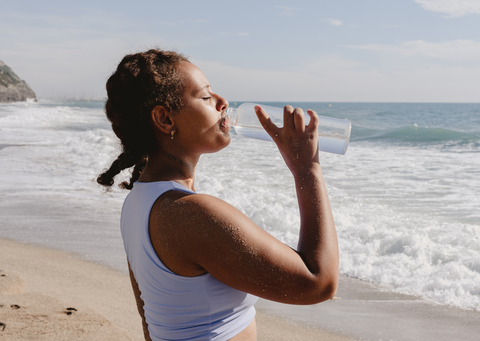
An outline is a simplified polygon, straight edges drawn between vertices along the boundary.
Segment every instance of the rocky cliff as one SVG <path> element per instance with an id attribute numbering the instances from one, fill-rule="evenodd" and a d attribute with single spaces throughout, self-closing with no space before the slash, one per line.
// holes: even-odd
<path id="1" fill-rule="evenodd" d="M 22 80 L 13 72 L 11 68 L 6 65 L 0 60 L 0 102 L 11 102 L 24 101 L 28 98 L 36 99 L 36 96 L 32 89 L 28 86 L 26 82 Z"/>

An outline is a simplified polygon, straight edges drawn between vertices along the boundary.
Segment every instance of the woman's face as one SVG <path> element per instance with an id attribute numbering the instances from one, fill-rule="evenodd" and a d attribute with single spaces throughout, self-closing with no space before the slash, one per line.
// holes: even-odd
<path id="1" fill-rule="evenodd" d="M 188 62 L 181 62 L 178 68 L 180 75 L 184 80 L 183 106 L 175 117 L 175 125 L 176 131 L 174 139 L 181 141 L 183 149 L 203 153 L 213 153 L 229 145 L 231 139 L 229 134 L 230 126 L 225 111 L 228 106 L 228 102 L 222 97 L 213 92 L 208 81 L 199 68 Z"/>

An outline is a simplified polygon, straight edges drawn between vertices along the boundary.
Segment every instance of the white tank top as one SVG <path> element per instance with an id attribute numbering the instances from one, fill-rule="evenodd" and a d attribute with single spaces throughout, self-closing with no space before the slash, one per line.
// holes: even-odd
<path id="1" fill-rule="evenodd" d="M 149 217 L 153 205 L 160 195 L 171 190 L 178 190 L 189 193 L 195 193 L 175 181 L 146 183 L 136 182 L 126 198 L 122 209 L 121 222 L 121 232 L 129 263 L 140 290 L 144 306 L 145 317 L 152 340 L 216 340 L 221 341 L 230 339 L 246 328 L 255 317 L 255 310 L 253 306 L 258 298 L 254 296 L 232 288 L 217 280 L 208 273 L 195 277 L 187 277 L 178 275 L 169 270 L 158 257 L 152 245 L 149 235 Z"/>

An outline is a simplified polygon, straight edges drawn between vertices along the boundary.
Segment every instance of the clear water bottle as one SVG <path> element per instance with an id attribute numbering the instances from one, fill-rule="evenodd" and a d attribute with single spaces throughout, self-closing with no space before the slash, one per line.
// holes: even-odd
<path id="1" fill-rule="evenodd" d="M 274 141 L 263 128 L 258 120 L 254 109 L 256 105 L 261 106 L 269 116 L 272 122 L 279 127 L 283 127 L 283 108 L 279 108 L 251 103 L 243 103 L 237 108 L 227 108 L 227 114 L 231 126 L 235 127 L 235 132 L 239 135 L 252 138 L 269 141 Z M 351 130 L 351 121 L 322 116 L 319 116 L 319 150 L 321 151 L 345 155 L 349 142 Z M 307 126 L 311 118 L 305 113 L 305 123 Z"/>

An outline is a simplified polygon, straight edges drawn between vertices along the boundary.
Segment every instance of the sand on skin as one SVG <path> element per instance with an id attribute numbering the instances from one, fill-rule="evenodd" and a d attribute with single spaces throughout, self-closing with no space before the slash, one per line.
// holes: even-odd
<path id="1" fill-rule="evenodd" d="M 63 252 L 0 239 L 0 279 L 0 324 L 0 339 L 5 340 L 65 340 L 70 339 L 93 340 L 143 340 L 143 335 L 140 318 L 138 314 L 128 276 L 105 267 L 78 259 L 73 256 Z M 347 341 L 352 339 L 307 327 L 266 314 L 259 311 L 257 315 L 258 340 L 272 341 L 293 340 L 314 340 Z"/>

